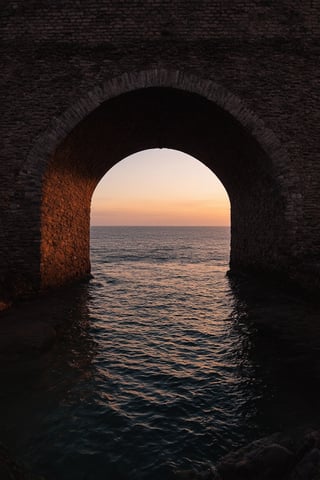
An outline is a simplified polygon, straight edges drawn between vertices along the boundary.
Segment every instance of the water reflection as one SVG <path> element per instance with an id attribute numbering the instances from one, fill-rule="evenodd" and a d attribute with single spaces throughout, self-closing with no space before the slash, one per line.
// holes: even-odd
<path id="1" fill-rule="evenodd" d="M 132 315 L 132 299 L 116 298 L 117 280 L 109 286 L 110 292 L 98 288 L 99 279 L 59 292 L 54 296 L 25 305 L 19 314 L 29 318 L 38 316 L 58 325 L 58 340 L 53 349 L 44 354 L 16 359 L 1 366 L 1 383 L 0 440 L 7 444 L 15 454 L 51 479 L 110 478 L 119 479 L 162 478 L 175 468 L 215 461 L 223 453 L 248 441 L 278 430 L 319 422 L 318 406 L 319 358 L 320 339 L 317 307 L 297 298 L 247 280 L 227 279 L 221 271 L 215 298 L 203 307 L 205 312 L 184 310 L 184 318 L 169 316 L 150 304 L 147 317 L 136 307 L 136 316 Z M 157 324 L 150 322 L 153 310 L 162 312 Z M 173 313 L 167 299 L 166 308 Z M 143 299 L 141 303 L 144 313 L 146 307 Z"/>

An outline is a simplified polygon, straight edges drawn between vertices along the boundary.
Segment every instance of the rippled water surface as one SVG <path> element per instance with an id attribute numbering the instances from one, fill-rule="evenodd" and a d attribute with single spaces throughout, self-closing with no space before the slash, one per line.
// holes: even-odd
<path id="1" fill-rule="evenodd" d="M 67 313 L 59 341 L 50 352 L 36 359 L 26 359 L 23 364 L 2 366 L 1 421 L 2 438 L 20 458 L 51 480 L 156 479 L 170 478 L 176 468 L 202 468 L 213 463 L 227 451 L 265 434 L 289 427 L 318 422 L 319 388 L 319 344 L 313 340 L 319 338 L 317 310 L 307 302 L 276 292 L 229 280 L 227 276 L 230 237 L 228 228 L 147 228 L 94 227 L 92 231 L 92 269 L 94 277 L 89 283 L 76 287 L 56 301 L 65 303 Z"/>

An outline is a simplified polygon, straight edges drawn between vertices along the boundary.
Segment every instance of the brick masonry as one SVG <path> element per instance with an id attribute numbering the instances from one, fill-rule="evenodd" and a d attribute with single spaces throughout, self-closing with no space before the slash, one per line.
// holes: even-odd
<path id="1" fill-rule="evenodd" d="M 304 287 L 318 289 L 320 282 L 320 241 L 319 82 L 319 34 L 320 4 L 314 1 L 267 1 L 166 0 L 60 1 L 15 0 L 1 8 L 1 95 L 0 232 L 1 259 L 0 272 L 0 297 L 5 298 L 34 293 L 87 275 L 90 269 L 88 232 L 91 194 L 100 178 L 115 163 L 128 154 L 141 149 L 162 146 L 187 151 L 206 164 L 219 176 L 228 191 L 232 210 L 232 235 L 231 268 L 276 273 L 296 280 Z"/>

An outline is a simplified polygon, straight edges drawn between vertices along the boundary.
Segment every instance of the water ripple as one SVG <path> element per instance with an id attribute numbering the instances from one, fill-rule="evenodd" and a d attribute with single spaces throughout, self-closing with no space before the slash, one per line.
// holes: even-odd
<path id="1" fill-rule="evenodd" d="M 7 368 L 2 373 L 3 378 L 1 428 L 5 442 L 28 463 L 52 480 L 106 480 L 156 480 L 173 478 L 174 468 L 203 467 L 215 461 L 220 455 L 244 442 L 286 426 L 317 419 L 319 399 L 314 387 L 316 378 L 320 378 L 320 362 L 309 360 L 314 347 L 310 339 L 318 338 L 311 329 L 312 312 L 291 299 L 285 299 L 267 291 L 259 292 L 230 283 L 226 275 L 229 251 L 229 231 L 225 229 L 144 229 L 92 229 L 92 262 L 94 278 L 87 287 L 81 285 L 78 292 L 62 301 L 70 304 L 64 335 L 53 351 L 44 358 L 42 367 Z M 304 382 L 303 394 L 297 396 L 296 383 L 298 375 Z M 296 335 L 292 324 L 294 318 Z"/>

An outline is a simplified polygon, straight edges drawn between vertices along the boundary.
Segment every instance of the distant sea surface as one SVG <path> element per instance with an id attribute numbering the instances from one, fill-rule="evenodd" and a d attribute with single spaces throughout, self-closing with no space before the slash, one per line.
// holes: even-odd
<path id="1" fill-rule="evenodd" d="M 30 360 L 18 371 L 15 366 L 2 381 L 0 424 L 3 438 L 14 452 L 35 470 L 42 473 L 50 480 L 162 480 L 174 477 L 174 470 L 193 468 L 201 470 L 215 463 L 223 454 L 263 435 L 301 425 L 318 423 L 319 417 L 319 378 L 318 351 L 307 335 L 317 316 L 309 304 L 272 290 L 229 279 L 227 275 L 230 243 L 229 227 L 91 227 L 91 256 L 93 280 L 73 290 L 64 333 L 53 350 L 36 362 Z"/>

